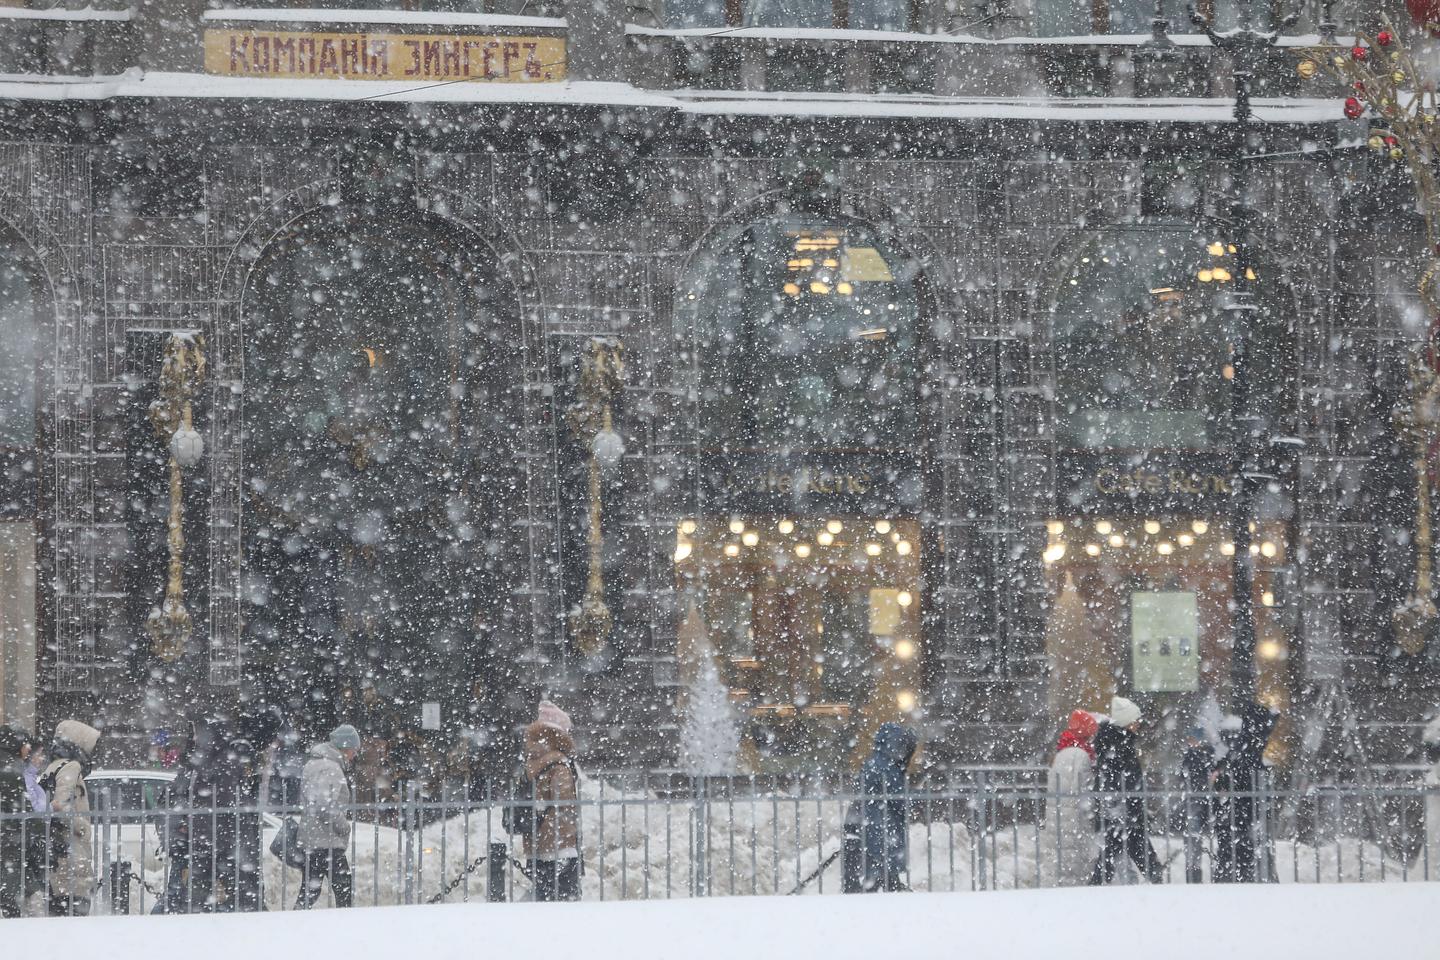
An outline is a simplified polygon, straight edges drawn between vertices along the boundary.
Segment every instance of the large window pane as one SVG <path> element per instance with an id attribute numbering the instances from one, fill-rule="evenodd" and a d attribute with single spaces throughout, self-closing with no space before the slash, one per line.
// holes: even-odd
<path id="1" fill-rule="evenodd" d="M 36 367 L 40 324 L 41 286 L 36 267 L 17 244 L 6 244 L 0 239 L 0 330 L 5 332 L 0 339 L 0 446 L 29 447 L 35 443 L 36 397 Z"/>
<path id="2" fill-rule="evenodd" d="M 678 318 L 682 336 L 692 336 L 703 441 L 708 445 L 732 448 L 871 448 L 908 446 L 916 439 L 915 386 L 917 297 L 913 265 L 890 250 L 874 232 L 860 225 L 786 219 L 757 223 L 735 231 L 701 257 L 682 288 Z"/>

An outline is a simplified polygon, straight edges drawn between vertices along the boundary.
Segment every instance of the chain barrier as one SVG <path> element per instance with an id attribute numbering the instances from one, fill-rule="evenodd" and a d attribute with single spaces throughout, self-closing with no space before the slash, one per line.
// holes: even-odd
<path id="1" fill-rule="evenodd" d="M 843 846 L 834 852 L 822 862 L 787 895 L 794 896 L 799 894 L 814 881 L 819 878 L 824 871 L 840 857 L 844 850 Z"/>
<path id="2" fill-rule="evenodd" d="M 427 901 L 428 905 L 441 902 L 447 896 L 468 877 L 472 875 L 487 859 L 489 855 L 481 855 L 461 870 L 459 874 L 455 877 L 438 892 Z"/>

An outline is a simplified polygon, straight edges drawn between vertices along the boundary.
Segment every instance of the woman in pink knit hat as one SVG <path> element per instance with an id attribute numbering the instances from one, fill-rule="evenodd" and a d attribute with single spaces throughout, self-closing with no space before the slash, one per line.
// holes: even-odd
<path id="1" fill-rule="evenodd" d="M 547 699 L 538 704 L 536 720 L 527 727 L 524 733 L 526 778 L 533 786 L 536 805 L 532 828 L 523 835 L 524 848 L 534 880 L 534 900 L 539 901 L 580 900 L 580 876 L 578 774 L 574 759 L 575 747 L 571 734 L 571 720 L 565 712 Z"/>

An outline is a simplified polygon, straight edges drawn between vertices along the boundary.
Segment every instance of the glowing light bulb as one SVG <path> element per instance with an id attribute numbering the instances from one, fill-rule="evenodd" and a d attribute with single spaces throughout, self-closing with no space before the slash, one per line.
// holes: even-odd
<path id="1" fill-rule="evenodd" d="M 1107 536 L 1112 532 L 1113 528 L 1112 524 L 1108 521 L 1103 520 L 1096 523 L 1094 528 L 1097 533 L 1102 536 Z"/>
<path id="2" fill-rule="evenodd" d="M 1275 597 L 1273 592 L 1269 591 L 1264 591 L 1262 594 L 1262 605 L 1268 607 L 1273 607 L 1275 602 Z"/>
<path id="3" fill-rule="evenodd" d="M 896 553 L 901 556 L 906 556 L 911 553 L 912 547 L 909 541 L 901 540 L 895 543 Z"/>
<path id="4" fill-rule="evenodd" d="M 1123 536 L 1117 533 L 1118 534 L 1113 534 L 1109 537 L 1108 542 L 1112 547 L 1120 547 L 1124 546 L 1125 541 Z"/>
<path id="5" fill-rule="evenodd" d="M 1225 542 L 1220 545 L 1220 552 L 1226 556 L 1233 556 L 1235 552 L 1235 548 L 1233 542 Z"/>
<path id="6" fill-rule="evenodd" d="M 808 544 L 802 543 L 795 546 L 795 554 L 802 559 L 810 556 L 811 552 L 811 548 Z"/>
<path id="7" fill-rule="evenodd" d="M 865 549 L 866 554 L 872 557 L 880 555 L 882 549 L 880 544 L 871 542 L 866 544 Z"/>
<path id="8" fill-rule="evenodd" d="M 1275 556 L 1277 552 L 1277 547 L 1272 541 L 1263 541 L 1260 547 L 1260 553 L 1267 558 L 1271 558 Z"/>
<path id="9" fill-rule="evenodd" d="M 786 519 L 782 519 L 777 526 L 778 530 L 783 534 L 789 534 L 793 532 L 795 526 L 792 520 Z"/>
<path id="10" fill-rule="evenodd" d="M 739 544 L 730 543 L 725 545 L 723 551 L 726 556 L 731 557 L 739 556 L 740 550 Z"/>
<path id="11" fill-rule="evenodd" d="M 696 522 L 688 519 L 681 522 L 680 527 L 681 532 L 688 535 L 693 534 L 696 530 Z"/>
<path id="12" fill-rule="evenodd" d="M 758 532 L 753 531 L 746 531 L 742 536 L 741 540 L 744 545 L 752 547 L 757 545 L 759 540 Z"/>
<path id="13" fill-rule="evenodd" d="M 1197 535 L 1202 535 L 1208 532 L 1209 527 L 1208 523 L 1202 520 L 1197 520 L 1192 523 L 1192 530 Z"/>
<path id="14" fill-rule="evenodd" d="M 1047 522 L 1047 530 L 1052 535 L 1061 535 L 1064 531 L 1064 523 L 1060 521 L 1052 521 Z"/>
<path id="15" fill-rule="evenodd" d="M 1161 526 L 1159 522 L 1154 520 L 1147 520 L 1144 525 L 1144 529 L 1147 534 L 1154 535 L 1158 534 L 1160 532 Z"/>
<path id="16" fill-rule="evenodd" d="M 1194 536 L 1189 533 L 1182 533 L 1177 537 L 1178 543 L 1182 546 L 1191 546 L 1194 542 Z"/>
<path id="17" fill-rule="evenodd" d="M 730 522 L 729 529 L 733 534 L 741 534 L 745 529 L 745 525 L 743 521 L 737 519 Z"/>
<path id="18" fill-rule="evenodd" d="M 830 546 L 834 541 L 834 536 L 827 530 L 823 530 L 818 533 L 816 538 L 818 543 L 822 546 Z"/>
<path id="19" fill-rule="evenodd" d="M 911 641 L 906 639 L 902 639 L 895 642 L 894 651 L 897 658 L 904 660 L 912 659 L 916 652 L 916 645 Z"/>
<path id="20" fill-rule="evenodd" d="M 908 591 L 901 590 L 897 595 L 896 599 L 898 604 L 902 607 L 909 607 L 913 601 L 913 595 Z"/>
<path id="21" fill-rule="evenodd" d="M 678 563 L 687 559 L 693 554 L 693 545 L 688 541 L 682 541 L 677 544 L 674 553 L 674 561 Z"/>
<path id="22" fill-rule="evenodd" d="M 889 520 L 880 520 L 875 523 L 874 528 L 877 534 L 884 535 L 890 532 L 892 526 Z"/>
<path id="23" fill-rule="evenodd" d="M 1101 551 L 1101 547 L 1098 544 L 1090 543 L 1085 546 L 1085 551 L 1089 556 L 1094 557 L 1099 555 Z"/>
<path id="24" fill-rule="evenodd" d="M 1160 542 L 1156 548 L 1158 553 L 1164 556 L 1167 556 L 1173 553 L 1174 548 L 1173 544 L 1166 542 Z"/>
<path id="25" fill-rule="evenodd" d="M 912 712 L 916 707 L 918 702 L 916 694 L 912 691 L 908 690 L 902 690 L 896 694 L 896 703 L 899 710 L 906 713 Z"/>
<path id="26" fill-rule="evenodd" d="M 1257 556 L 1260 552 L 1260 545 L 1251 543 L 1250 548 L 1250 552 L 1252 556 Z"/>
<path id="27" fill-rule="evenodd" d="M 1042 558 L 1045 563 L 1053 563 L 1057 562 L 1065 556 L 1066 550 L 1066 546 L 1062 543 L 1051 544 L 1042 554 Z"/>
<path id="28" fill-rule="evenodd" d="M 843 529 L 843 522 L 836 520 L 829 520 L 826 524 L 827 531 L 832 534 L 839 534 Z"/>

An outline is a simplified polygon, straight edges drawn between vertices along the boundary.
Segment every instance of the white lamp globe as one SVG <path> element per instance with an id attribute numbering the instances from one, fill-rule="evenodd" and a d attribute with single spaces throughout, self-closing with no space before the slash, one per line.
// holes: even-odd
<path id="1" fill-rule="evenodd" d="M 618 465 L 625 451 L 625 447 L 622 438 L 612 430 L 602 430 L 596 433 L 592 445 L 592 451 L 597 461 L 603 468 L 610 469 Z"/>
<path id="2" fill-rule="evenodd" d="M 200 434 L 192 428 L 180 427 L 172 436 L 170 444 L 170 451 L 179 466 L 187 469 L 193 467 L 199 463 L 204 453 L 204 441 Z"/>

